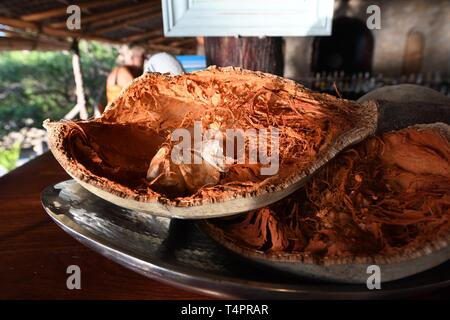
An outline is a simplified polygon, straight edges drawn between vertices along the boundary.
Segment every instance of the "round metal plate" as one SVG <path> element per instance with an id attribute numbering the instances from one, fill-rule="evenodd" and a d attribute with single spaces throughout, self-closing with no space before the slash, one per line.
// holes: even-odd
<path id="1" fill-rule="evenodd" d="M 84 189 L 73 180 L 68 180 L 46 188 L 42 193 L 41 199 L 43 206 L 52 219 L 64 230 L 82 243 L 112 260 L 128 268 L 144 275 L 170 284 L 213 296 L 260 299 L 271 299 L 275 298 L 288 299 L 319 299 L 380 298 L 412 295 L 450 285 L 449 262 L 417 275 L 393 282 L 382 283 L 382 290 L 368 290 L 365 285 L 334 284 L 286 274 L 256 263 L 227 251 L 201 232 L 196 223 L 191 221 L 163 218 L 122 208 L 101 199 Z"/>

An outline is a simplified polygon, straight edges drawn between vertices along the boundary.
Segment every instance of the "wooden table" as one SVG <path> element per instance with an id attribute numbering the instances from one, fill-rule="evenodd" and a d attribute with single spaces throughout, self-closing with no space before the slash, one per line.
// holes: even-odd
<path id="1" fill-rule="evenodd" d="M 163 284 L 130 271 L 82 245 L 59 228 L 50 218 L 43 209 L 40 202 L 40 193 L 47 186 L 69 178 L 50 153 L 46 153 L 21 167 L 0 178 L 0 299 L 200 299 L 205 297 Z M 66 268 L 73 264 L 80 266 L 82 274 L 81 281 L 82 290 L 68 290 L 66 286 Z"/>
<path id="2" fill-rule="evenodd" d="M 40 204 L 40 192 L 47 186 L 69 178 L 49 152 L 16 169 L 0 179 L 0 299 L 199 299 L 208 297 L 195 294 L 154 281 L 126 269 L 82 245 L 64 232 L 47 215 Z M 66 289 L 67 267 L 73 264 L 80 266 L 82 272 L 82 290 L 70 290 Z M 445 288 L 421 298 L 450 298 L 450 288 Z"/>

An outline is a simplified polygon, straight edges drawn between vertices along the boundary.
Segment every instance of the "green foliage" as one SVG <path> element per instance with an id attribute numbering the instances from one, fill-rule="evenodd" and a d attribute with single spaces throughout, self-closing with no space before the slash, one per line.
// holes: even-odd
<path id="1" fill-rule="evenodd" d="M 60 119 L 76 104 L 75 87 L 72 66 L 72 56 L 70 52 L 7 51 L 9 52 L 0 52 L 0 137 L 12 130 L 16 130 L 26 125 L 40 127 L 43 120 L 47 118 Z M 85 91 L 88 99 L 88 106 L 91 107 L 99 102 L 104 102 L 104 90 L 106 76 L 113 66 L 117 54 L 116 49 L 99 43 L 81 41 L 80 46 L 80 53 Z"/>
<path id="2" fill-rule="evenodd" d="M 20 153 L 20 144 L 15 144 L 11 149 L 5 150 L 4 148 L 0 148 L 0 166 L 4 167 L 7 171 L 9 171 L 15 169 L 17 160 L 19 159 Z"/>

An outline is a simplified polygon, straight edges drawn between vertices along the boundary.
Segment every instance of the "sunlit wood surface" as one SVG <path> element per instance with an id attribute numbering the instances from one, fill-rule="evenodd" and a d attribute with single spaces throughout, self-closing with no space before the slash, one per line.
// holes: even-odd
<path id="1" fill-rule="evenodd" d="M 46 153 L 4 176 L 0 180 L 0 299 L 197 299 L 205 297 L 163 284 L 130 271 L 82 245 L 58 227 L 45 212 L 40 203 L 40 193 L 47 186 L 69 178 L 50 153 Z M 82 273 L 81 290 L 67 290 L 66 285 L 66 268 L 73 264 L 80 266 Z"/>
<path id="2" fill-rule="evenodd" d="M 0 299 L 199 299 L 207 297 L 192 293 L 146 278 L 110 261 L 79 243 L 59 228 L 45 212 L 40 203 L 40 193 L 47 186 L 69 178 L 49 152 L 0 178 Z M 73 264 L 80 266 L 82 273 L 82 290 L 67 290 L 66 285 L 66 267 Z M 410 298 L 427 299 L 448 299 L 450 295 L 450 288 L 445 288 L 423 296 L 410 296 Z"/>

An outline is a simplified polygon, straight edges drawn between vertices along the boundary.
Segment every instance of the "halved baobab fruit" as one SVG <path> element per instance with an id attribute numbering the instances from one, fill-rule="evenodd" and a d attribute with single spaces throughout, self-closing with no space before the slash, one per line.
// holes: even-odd
<path id="1" fill-rule="evenodd" d="M 99 119 L 84 121 L 46 121 L 44 125 L 48 131 L 50 148 L 62 167 L 84 187 L 114 204 L 159 215 L 184 218 L 203 218 L 230 215 L 265 206 L 289 195 L 304 184 L 306 177 L 348 145 L 359 141 L 375 131 L 378 109 L 371 103 L 361 104 L 324 94 L 315 93 L 290 80 L 267 74 L 234 68 L 212 68 L 206 70 L 174 77 L 157 73 L 146 74 L 135 80 L 107 108 Z M 174 135 L 179 133 L 194 133 L 174 141 Z M 201 131 L 201 145 L 196 147 L 196 132 Z M 182 142 L 185 147 L 177 156 L 175 152 Z M 207 136 L 206 131 L 215 133 Z"/>
<path id="2" fill-rule="evenodd" d="M 245 256 L 289 272 L 343 282 L 366 282 L 368 266 L 375 264 L 381 268 L 381 277 L 384 282 L 405 277 L 433 267 L 450 259 L 450 125 L 442 124 L 420 125 L 370 138 L 353 147 L 349 147 L 319 170 L 303 188 L 284 199 L 267 207 L 231 217 L 204 220 L 200 224 L 209 235 L 229 249 Z"/>

